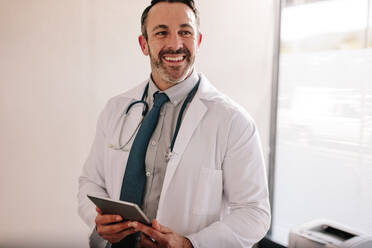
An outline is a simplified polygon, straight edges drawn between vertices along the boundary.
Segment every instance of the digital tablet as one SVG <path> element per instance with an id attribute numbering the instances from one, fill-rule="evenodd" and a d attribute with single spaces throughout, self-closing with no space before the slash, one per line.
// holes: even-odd
<path id="1" fill-rule="evenodd" d="M 151 225 L 151 223 L 147 216 L 142 211 L 137 204 L 129 202 L 123 201 L 116 201 L 109 198 L 100 197 L 89 195 L 86 196 L 105 214 L 112 214 L 119 215 L 125 220 L 133 221 L 137 221 L 147 225 Z"/>

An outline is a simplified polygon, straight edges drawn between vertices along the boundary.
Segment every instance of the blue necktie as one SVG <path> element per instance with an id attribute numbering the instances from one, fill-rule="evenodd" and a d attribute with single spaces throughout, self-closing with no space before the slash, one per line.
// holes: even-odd
<path id="1" fill-rule="evenodd" d="M 144 119 L 133 142 L 128 159 L 121 190 L 120 200 L 136 203 L 140 208 L 142 205 L 144 192 L 146 183 L 145 160 L 147 148 L 151 137 L 157 125 L 161 108 L 169 99 L 165 93 L 154 93 L 154 103 L 152 109 Z M 134 247 L 136 235 L 133 234 L 128 236 L 119 243 L 113 245 L 112 247 Z"/>

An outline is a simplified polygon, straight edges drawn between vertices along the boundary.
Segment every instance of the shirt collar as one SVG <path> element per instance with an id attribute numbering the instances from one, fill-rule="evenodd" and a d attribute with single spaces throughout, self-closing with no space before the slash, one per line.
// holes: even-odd
<path id="1" fill-rule="evenodd" d="M 164 91 L 160 91 L 152 79 L 150 75 L 148 94 L 150 102 L 150 106 L 152 104 L 153 100 L 153 94 L 158 91 L 166 93 L 166 94 L 169 98 L 171 103 L 176 106 L 177 105 L 183 100 L 197 83 L 199 79 L 199 75 L 197 73 L 195 69 L 194 70 L 191 75 L 184 80 L 167 89 Z"/>

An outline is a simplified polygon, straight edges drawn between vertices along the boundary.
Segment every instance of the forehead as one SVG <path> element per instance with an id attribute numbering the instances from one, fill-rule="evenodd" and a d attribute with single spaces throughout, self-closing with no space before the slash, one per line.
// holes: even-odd
<path id="1" fill-rule="evenodd" d="M 165 25 L 169 27 L 175 26 L 179 26 L 183 24 L 188 24 L 196 28 L 196 20 L 194 12 L 186 4 L 175 2 L 177 3 L 160 2 L 151 8 L 148 14 L 146 22 L 147 28 L 151 29 L 153 27 L 160 25 Z"/>

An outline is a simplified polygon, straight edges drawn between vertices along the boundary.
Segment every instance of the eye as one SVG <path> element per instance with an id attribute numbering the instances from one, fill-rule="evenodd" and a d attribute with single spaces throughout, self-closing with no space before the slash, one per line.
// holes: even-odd
<path id="1" fill-rule="evenodd" d="M 155 35 L 159 37 L 163 37 L 168 33 L 165 31 L 160 31 L 161 32 L 157 32 Z"/>
<path id="2" fill-rule="evenodd" d="M 186 36 L 187 37 L 192 35 L 193 34 L 189 31 L 185 30 L 184 31 L 180 31 L 180 33 L 182 36 Z"/>

